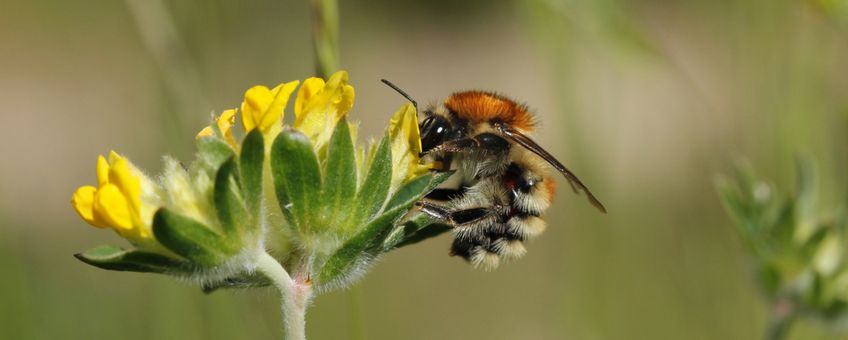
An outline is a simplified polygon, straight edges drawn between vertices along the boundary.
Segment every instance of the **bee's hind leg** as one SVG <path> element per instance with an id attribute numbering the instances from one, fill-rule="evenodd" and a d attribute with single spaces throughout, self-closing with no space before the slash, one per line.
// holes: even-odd
<path id="1" fill-rule="evenodd" d="M 420 208 L 422 212 L 451 226 L 456 227 L 461 227 L 474 224 L 488 218 L 492 217 L 496 214 L 491 210 L 487 208 L 474 208 L 450 211 L 447 207 L 425 201 L 420 201 L 415 204 Z"/>

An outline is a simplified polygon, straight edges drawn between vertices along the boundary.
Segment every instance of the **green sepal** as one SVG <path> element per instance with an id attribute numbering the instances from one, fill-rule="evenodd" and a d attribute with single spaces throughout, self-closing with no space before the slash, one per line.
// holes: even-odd
<path id="1" fill-rule="evenodd" d="M 445 171 L 447 172 L 430 173 L 419 176 L 411 180 L 399 188 L 393 195 L 386 205 L 385 210 L 389 210 L 402 205 L 411 205 L 416 202 L 424 196 L 432 191 L 454 174 L 454 171 Z"/>
<path id="2" fill-rule="evenodd" d="M 331 282 L 336 278 L 351 272 L 355 263 L 364 257 L 375 256 L 382 252 L 384 242 L 387 236 L 391 235 L 392 228 L 398 220 L 406 214 L 414 203 L 422 198 L 449 177 L 452 173 L 441 173 L 437 174 L 428 174 L 417 177 L 400 188 L 394 196 L 390 199 L 386 209 L 334 252 L 324 265 L 319 274 L 318 279 L 319 283 L 324 284 Z"/>
<path id="3" fill-rule="evenodd" d="M 382 245 L 381 244 L 382 251 L 389 251 L 419 230 L 423 229 L 428 225 L 434 223 L 434 219 L 427 215 L 419 212 L 414 214 L 410 217 L 395 226 L 384 239 Z"/>
<path id="4" fill-rule="evenodd" d="M 756 277 L 759 282 L 761 287 L 769 298 L 773 298 L 779 295 L 783 283 L 780 270 L 773 265 L 764 262 L 757 270 Z"/>
<path id="5" fill-rule="evenodd" d="M 425 214 L 415 214 L 410 218 L 395 227 L 385 238 L 380 246 L 380 251 L 387 251 L 393 248 L 419 242 L 424 239 L 437 236 L 450 228 L 443 225 L 439 225 L 433 229 L 428 227 L 437 222 Z M 420 176 L 414 179 L 399 189 L 387 204 L 386 210 L 392 209 L 393 207 L 409 203 L 409 205 L 420 199 L 450 177 L 455 171 L 449 171 Z M 418 240 L 408 240 L 416 236 Z M 419 194 L 424 191 L 424 195 Z"/>
<path id="6" fill-rule="evenodd" d="M 427 225 L 413 233 L 395 246 L 394 248 L 399 248 L 410 245 L 418 243 L 431 238 L 439 236 L 453 229 L 450 225 L 439 223 L 433 223 Z"/>
<path id="7" fill-rule="evenodd" d="M 345 220 L 349 211 L 345 206 L 349 204 L 349 200 L 356 195 L 357 173 L 355 151 L 347 121 L 343 118 L 337 124 L 329 143 L 328 150 L 328 158 L 324 170 L 324 182 L 321 201 L 325 209 L 325 214 L 330 216 L 325 219 L 327 224 L 337 225 Z"/>
<path id="8" fill-rule="evenodd" d="M 207 166 L 211 168 L 216 168 L 225 161 L 234 155 L 234 152 L 230 145 L 220 138 L 212 136 L 206 136 L 197 139 L 196 143 L 198 150 L 199 159 Z"/>
<path id="9" fill-rule="evenodd" d="M 428 215 L 422 213 L 416 215 L 408 220 L 397 226 L 385 240 L 382 245 L 382 251 L 384 252 L 410 245 L 415 244 L 430 238 L 436 237 L 452 229 L 449 225 L 438 223 Z"/>
<path id="10" fill-rule="evenodd" d="M 368 173 L 362 185 L 358 190 L 352 209 L 352 215 L 345 224 L 351 228 L 357 229 L 381 210 L 387 198 L 391 182 L 392 170 L 392 161 L 391 150 L 388 135 L 387 133 L 380 143 L 374 155 L 369 168 Z"/>
<path id="11" fill-rule="evenodd" d="M 391 211 L 388 211 L 376 218 L 369 223 L 358 233 L 348 240 L 337 250 L 333 254 L 326 262 L 320 271 L 318 278 L 319 284 L 324 284 L 332 282 L 336 278 L 342 276 L 350 272 L 356 262 L 364 253 L 380 234 L 390 228 L 406 211 L 399 207 Z"/>
<path id="12" fill-rule="evenodd" d="M 82 253 L 74 254 L 74 257 L 90 265 L 107 270 L 158 273 L 168 273 L 173 274 L 190 272 L 190 267 L 188 263 L 183 261 L 159 254 L 137 250 L 128 250 L 115 246 L 105 245 L 90 249 Z"/>
<path id="13" fill-rule="evenodd" d="M 224 237 L 198 221 L 171 211 L 166 208 L 160 208 L 153 217 L 153 232 L 156 239 L 168 249 L 200 266 L 213 266 L 221 263 L 226 257 L 238 251 L 237 247 L 231 246 Z"/>
<path id="14" fill-rule="evenodd" d="M 202 283 L 201 288 L 204 293 L 209 294 L 219 289 L 242 289 L 262 287 L 271 285 L 271 281 L 263 275 L 255 273 L 253 274 L 244 274 L 232 277 L 229 277 L 221 281 Z"/>
<path id="15" fill-rule="evenodd" d="M 809 237 L 801 246 L 799 250 L 799 254 L 804 262 L 812 261 L 823 242 L 832 231 L 829 226 L 822 226 L 811 235 Z"/>
<path id="16" fill-rule="evenodd" d="M 237 166 L 234 159 L 232 157 L 222 165 L 216 174 L 213 195 L 213 200 L 215 205 L 217 216 L 223 231 L 231 241 L 239 237 L 241 232 L 240 228 L 245 222 L 249 222 L 247 218 L 247 211 L 241 199 L 239 186 L 236 181 L 238 177 Z"/>
<path id="17" fill-rule="evenodd" d="M 239 157 L 239 169 L 241 177 L 241 189 L 249 211 L 259 214 L 261 204 L 263 188 L 263 165 L 265 153 L 264 138 L 259 129 L 254 129 L 245 137 L 242 146 L 241 153 Z"/>
<path id="18" fill-rule="evenodd" d="M 271 156 L 271 168 L 275 189 L 281 210 L 289 223 L 303 232 L 310 228 L 314 228 L 314 215 L 318 213 L 320 205 L 321 178 L 318 161 L 308 138 L 297 130 L 285 130 L 279 134 L 272 145 Z"/>

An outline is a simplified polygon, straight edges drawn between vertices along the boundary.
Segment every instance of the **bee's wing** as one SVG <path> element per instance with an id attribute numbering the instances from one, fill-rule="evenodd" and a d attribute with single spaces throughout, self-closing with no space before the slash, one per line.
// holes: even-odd
<path id="1" fill-rule="evenodd" d="M 534 141 L 517 130 L 504 126 L 499 126 L 498 129 L 508 138 L 534 153 L 542 158 L 563 174 L 575 191 L 579 189 L 585 192 L 591 204 L 603 213 L 606 213 L 606 209 L 603 205 L 579 179 L 552 155 L 545 150 Z"/>

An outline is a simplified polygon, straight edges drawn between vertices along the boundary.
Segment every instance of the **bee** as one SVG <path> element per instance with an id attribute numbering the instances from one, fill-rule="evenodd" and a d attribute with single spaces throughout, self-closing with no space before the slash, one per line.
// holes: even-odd
<path id="1" fill-rule="evenodd" d="M 537 125 L 536 119 L 526 106 L 499 94 L 481 91 L 463 91 L 454 93 L 440 104 L 423 110 L 424 119 L 419 124 L 422 152 L 422 161 L 426 160 L 438 165 L 434 171 L 455 170 L 460 183 L 452 188 L 437 188 L 416 205 L 421 211 L 440 222 L 453 227 L 454 238 L 449 254 L 465 259 L 475 267 L 492 271 L 503 260 L 517 259 L 526 253 L 524 242 L 541 234 L 547 227 L 541 216 L 550 205 L 556 189 L 554 170 L 565 176 L 575 193 L 584 192 L 592 205 L 605 214 L 606 208 L 577 177 L 553 156 L 529 137 Z M 418 109 L 417 102 L 397 86 L 386 80 L 381 80 L 402 95 Z"/>

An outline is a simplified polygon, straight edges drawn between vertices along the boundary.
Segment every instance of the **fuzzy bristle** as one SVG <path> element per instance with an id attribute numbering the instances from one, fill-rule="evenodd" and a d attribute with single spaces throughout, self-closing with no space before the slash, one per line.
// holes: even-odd
<path id="1" fill-rule="evenodd" d="M 525 217 L 512 217 L 507 223 L 510 229 L 514 231 L 525 240 L 534 238 L 543 233 L 546 228 L 546 222 L 539 217 L 533 216 L 529 216 Z"/>
<path id="2" fill-rule="evenodd" d="M 494 242 L 494 246 L 498 254 L 502 256 L 506 259 L 516 259 L 522 257 L 526 253 L 526 249 L 523 244 L 520 240 L 510 240 L 502 238 Z"/>
<path id="3" fill-rule="evenodd" d="M 458 115 L 463 119 L 467 120 L 473 123 L 483 123 L 493 121 L 498 121 L 503 122 L 528 133 L 533 131 L 535 124 L 535 118 L 529 111 L 527 107 L 501 95 L 490 92 L 478 91 L 464 91 L 455 93 L 448 98 L 444 104 L 447 108 Z"/>
<path id="4" fill-rule="evenodd" d="M 481 247 L 477 247 L 472 250 L 469 260 L 474 267 L 488 271 L 494 270 L 499 266 L 500 260 L 499 256 L 495 253 L 489 251 Z"/>

